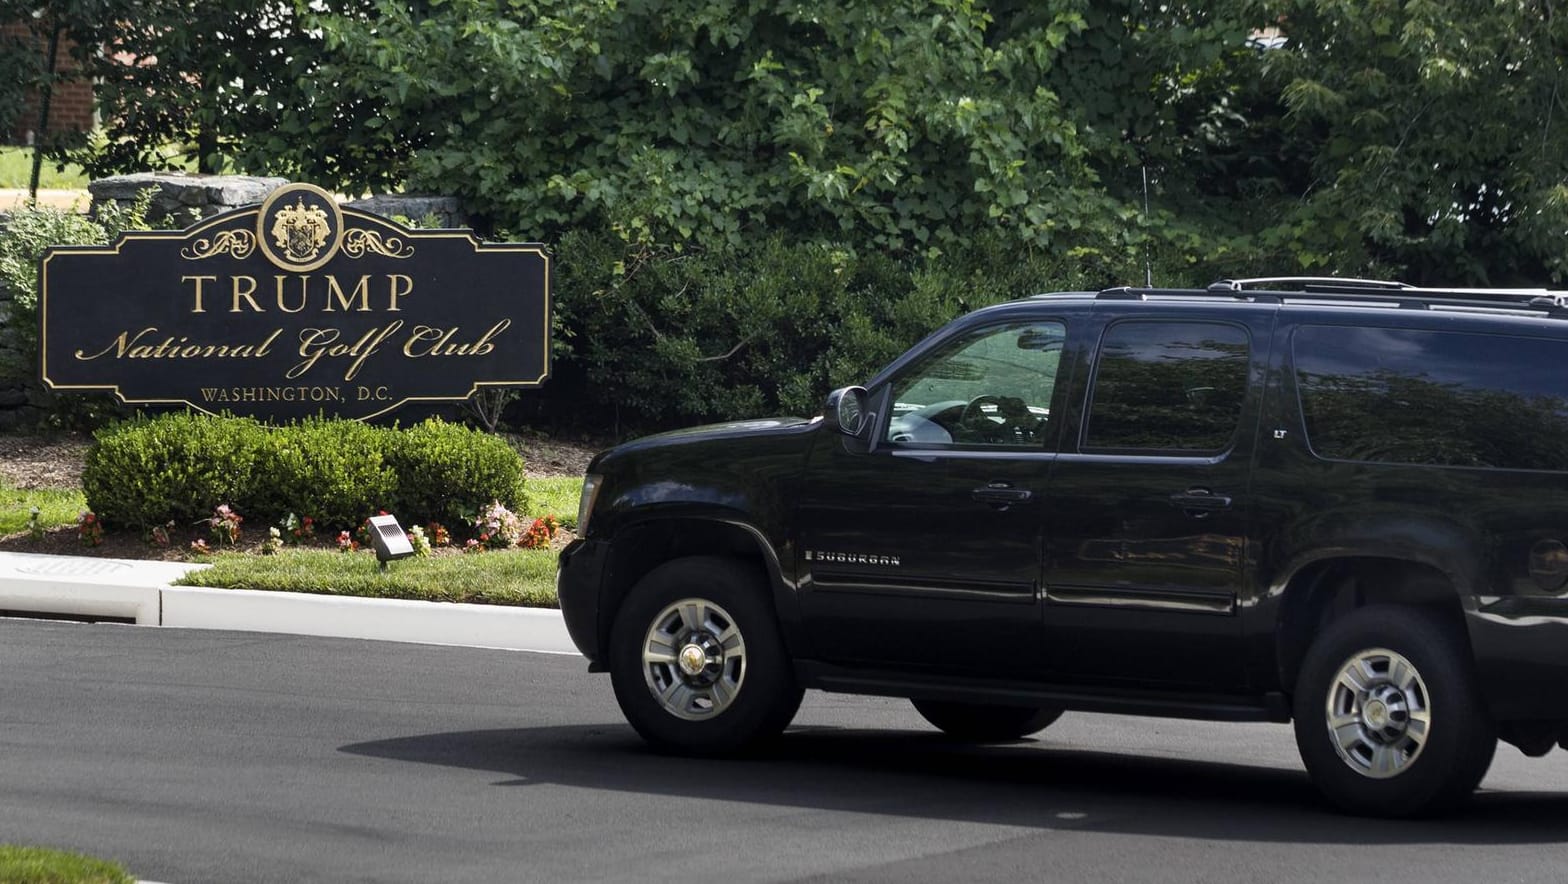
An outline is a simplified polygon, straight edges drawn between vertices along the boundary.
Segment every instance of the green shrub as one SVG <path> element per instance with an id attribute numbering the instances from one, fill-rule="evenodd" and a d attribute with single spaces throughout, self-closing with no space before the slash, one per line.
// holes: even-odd
<path id="1" fill-rule="evenodd" d="M 336 529 L 354 527 L 379 510 L 391 510 L 397 497 L 399 477 L 388 462 L 392 432 L 354 421 L 320 418 L 311 418 L 271 430 L 253 508 L 273 523 L 288 512 L 312 516 L 321 528 Z"/>
<path id="2" fill-rule="evenodd" d="M 496 499 L 515 510 L 524 499 L 523 459 L 505 440 L 464 426 L 433 419 L 399 432 L 390 451 L 390 464 L 399 476 L 398 515 L 405 523 L 420 524 L 435 520 L 453 528 L 472 520 L 481 507 Z"/>
<path id="3" fill-rule="evenodd" d="M 38 282 L 39 263 L 45 250 L 51 245 L 87 245 L 108 243 L 125 230 L 147 229 L 144 215 L 154 190 L 149 188 L 128 208 L 120 208 L 117 204 L 103 207 L 95 221 L 76 212 L 51 208 L 26 208 L 11 214 L 0 232 L 0 355 L 0 381 L 19 382 L 33 392 L 32 399 L 46 408 L 45 422 L 61 427 L 90 429 L 127 412 L 115 398 L 106 394 L 44 393 L 37 379 L 39 361 Z"/>
<path id="4" fill-rule="evenodd" d="M 313 518 L 320 532 L 353 529 L 379 510 L 393 511 L 406 526 L 439 520 L 460 535 L 466 520 L 493 499 L 515 509 L 523 502 L 523 460 L 504 440 L 461 426 L 433 420 L 405 430 L 316 417 L 274 428 L 249 418 L 178 413 L 152 418 L 140 417 L 99 430 L 87 454 L 82 483 L 88 507 L 113 527 L 148 529 L 172 520 L 183 526 L 208 518 L 218 504 L 228 504 L 253 527 L 275 525 L 289 513 Z"/>
<path id="5" fill-rule="evenodd" d="M 578 419 L 622 430 L 781 414 L 814 415 L 829 389 L 865 381 L 915 342 L 968 310 L 1045 291 L 1101 287 L 1126 281 L 1125 272 L 1090 257 L 1025 248 L 1008 238 L 979 231 L 968 242 L 922 258 L 895 259 L 879 252 L 859 253 L 842 245 L 769 239 L 730 248 L 658 252 L 629 248 L 611 235 L 577 232 L 564 236 L 556 252 L 556 368 L 550 395 L 571 403 Z"/>
<path id="6" fill-rule="evenodd" d="M 191 413 L 177 413 L 154 418 L 140 417 L 99 430 L 85 457 L 82 485 L 89 507 L 109 524 L 146 529 L 172 520 L 182 526 L 210 516 L 214 506 L 227 502 L 247 516 L 255 500 L 256 475 L 269 441 L 265 428 L 252 418 L 216 417 Z"/>

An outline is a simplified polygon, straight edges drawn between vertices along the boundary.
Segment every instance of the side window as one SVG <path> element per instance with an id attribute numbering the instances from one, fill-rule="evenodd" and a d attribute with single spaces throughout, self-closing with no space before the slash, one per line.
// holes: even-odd
<path id="1" fill-rule="evenodd" d="M 1022 447 L 1034 449 L 1043 446 L 1066 328 L 1061 322 L 1024 322 L 986 328 L 956 338 L 913 365 L 891 382 L 892 410 L 883 440 L 895 444 Z"/>
<path id="2" fill-rule="evenodd" d="M 1291 346 L 1309 445 L 1320 457 L 1343 460 L 1426 465 L 1563 471 L 1568 468 L 1568 384 L 1563 383 L 1563 366 L 1568 363 L 1568 344 L 1554 340 L 1454 332 L 1313 326 L 1297 329 Z"/>
<path id="3" fill-rule="evenodd" d="M 1083 450 L 1150 451 L 1214 454 L 1229 448 L 1237 430 L 1248 383 L 1249 337 L 1242 327 L 1219 323 L 1133 320 L 1112 324 L 1103 336 L 1097 361 L 1082 446 Z"/>

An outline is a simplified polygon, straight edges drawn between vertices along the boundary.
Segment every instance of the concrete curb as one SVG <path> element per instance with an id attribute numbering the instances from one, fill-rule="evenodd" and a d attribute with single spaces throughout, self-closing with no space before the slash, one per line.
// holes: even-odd
<path id="1" fill-rule="evenodd" d="M 559 610 L 382 599 L 312 594 L 170 586 L 170 582 L 206 565 L 0 552 L 0 611 L 26 615 L 62 615 L 127 619 L 140 625 L 233 630 L 410 642 L 576 655 Z"/>

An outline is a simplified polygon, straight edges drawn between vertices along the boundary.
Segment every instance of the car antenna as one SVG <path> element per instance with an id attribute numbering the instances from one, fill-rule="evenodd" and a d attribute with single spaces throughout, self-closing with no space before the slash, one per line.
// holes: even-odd
<path id="1" fill-rule="evenodd" d="M 1141 164 L 1144 202 L 1145 240 L 1145 252 L 1146 288 L 1152 288 L 1152 262 L 1149 244 L 1147 239 L 1150 209 L 1148 179 L 1146 164 Z"/>

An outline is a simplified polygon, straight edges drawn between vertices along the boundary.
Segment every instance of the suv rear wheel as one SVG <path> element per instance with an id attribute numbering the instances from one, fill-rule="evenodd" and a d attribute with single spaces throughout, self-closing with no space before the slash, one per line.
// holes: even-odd
<path id="1" fill-rule="evenodd" d="M 1459 636 L 1428 612 L 1389 606 L 1374 606 L 1358 610 L 1329 625 L 1309 650 L 1298 679 L 1294 701 L 1295 733 L 1301 757 L 1316 786 L 1333 803 L 1350 813 L 1384 816 L 1412 816 L 1444 811 L 1468 799 L 1486 772 L 1496 749 L 1496 731 L 1474 682 Z"/>
<path id="2" fill-rule="evenodd" d="M 692 557 L 670 561 L 653 570 L 634 586 L 617 615 L 610 636 L 609 661 L 615 695 L 627 719 L 644 739 L 660 750 L 686 754 L 728 754 L 783 731 L 797 710 L 803 695 L 795 680 L 769 603 L 766 583 L 755 569 L 733 558 Z"/>
<path id="3" fill-rule="evenodd" d="M 926 720 L 952 738 L 975 742 L 1000 742 L 1014 740 L 1036 733 L 1053 723 L 1061 716 L 1062 710 L 1052 707 L 1041 708 L 920 700 L 912 700 L 914 707 Z"/>

